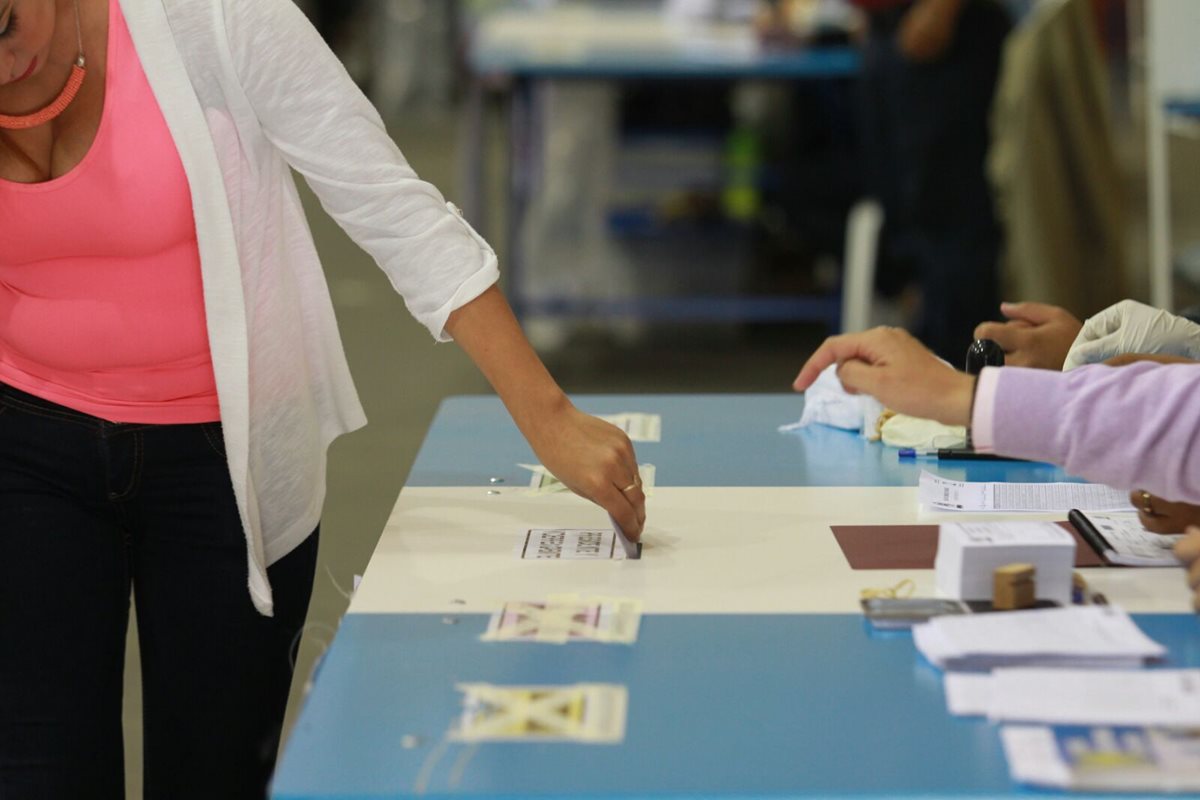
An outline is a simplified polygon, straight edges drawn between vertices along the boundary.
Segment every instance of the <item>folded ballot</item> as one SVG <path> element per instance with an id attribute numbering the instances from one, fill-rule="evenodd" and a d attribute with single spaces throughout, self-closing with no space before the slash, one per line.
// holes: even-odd
<path id="1" fill-rule="evenodd" d="M 1070 603 L 1076 544 L 1074 538 L 1060 526 L 1051 522 L 975 522 L 940 525 L 935 564 L 936 583 L 939 591 L 947 597 L 963 600 L 987 600 L 993 597 L 994 570 L 1007 564 L 1026 563 L 1035 566 L 1036 598 L 1051 600 L 1064 605 Z"/>
<path id="2" fill-rule="evenodd" d="M 913 637 L 918 650 L 934 665 L 944 669 L 978 671 L 1009 666 L 1027 666 L 1135 668 L 1148 660 L 1165 656 L 1166 649 L 1145 635 L 1124 611 L 1115 606 L 1077 606 L 1073 607 L 939 617 L 913 628 Z"/>

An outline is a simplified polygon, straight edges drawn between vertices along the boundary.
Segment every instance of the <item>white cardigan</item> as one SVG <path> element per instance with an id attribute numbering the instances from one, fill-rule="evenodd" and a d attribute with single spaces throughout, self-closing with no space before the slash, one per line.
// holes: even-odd
<path id="1" fill-rule="evenodd" d="M 343 353 L 328 290 L 289 167 L 301 173 L 339 224 L 378 262 L 413 314 L 440 340 L 449 313 L 480 295 L 499 278 L 495 254 L 432 186 L 417 177 L 387 134 L 378 115 L 291 0 L 120 0 L 136 50 L 179 152 L 190 185 L 199 247 L 209 336 L 230 473 L 248 545 L 248 585 L 256 609 L 269 616 L 274 606 L 265 568 L 300 544 L 318 523 L 325 492 L 326 449 L 337 436 L 366 424 Z"/>

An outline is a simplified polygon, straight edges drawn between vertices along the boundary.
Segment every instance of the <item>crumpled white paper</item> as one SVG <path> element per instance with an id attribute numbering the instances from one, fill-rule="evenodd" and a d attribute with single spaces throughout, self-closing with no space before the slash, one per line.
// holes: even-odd
<path id="1" fill-rule="evenodd" d="M 962 447 L 966 441 L 966 428 L 962 426 L 948 426 L 935 421 L 897 414 L 890 417 L 880 427 L 879 420 L 885 409 L 876 399 L 867 395 L 851 394 L 846 391 L 837 376 L 837 364 L 826 368 L 804 394 L 805 404 L 800 421 L 779 427 L 784 432 L 800 429 L 812 424 L 822 424 L 841 429 L 860 432 L 863 437 L 873 441 L 882 439 L 884 444 L 895 447 L 925 449 Z"/>
<path id="2" fill-rule="evenodd" d="M 851 394 L 845 390 L 836 374 L 837 364 L 828 366 L 804 393 L 804 408 L 799 422 L 781 426 L 779 430 L 784 432 L 803 428 L 815 423 L 846 430 L 861 431 L 866 439 L 878 440 L 877 423 L 884 407 L 874 398 L 867 395 Z"/>

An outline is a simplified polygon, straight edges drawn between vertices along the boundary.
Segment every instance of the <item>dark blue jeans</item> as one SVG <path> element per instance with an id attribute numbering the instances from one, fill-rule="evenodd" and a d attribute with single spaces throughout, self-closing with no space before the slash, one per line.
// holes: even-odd
<path id="1" fill-rule="evenodd" d="M 149 800 L 263 798 L 273 768 L 292 674 L 292 658 L 308 610 L 317 552 L 317 533 L 268 570 L 275 597 L 275 617 L 258 615 L 247 590 L 246 545 L 226 465 L 219 423 L 184 425 L 115 424 L 89 416 L 0 385 L 0 797 L 4 800 L 123 800 L 122 680 L 131 591 L 136 598 L 144 703 L 145 797 Z"/>
<path id="2" fill-rule="evenodd" d="M 1004 42 L 1011 25 L 1007 12 L 994 0 L 968 0 L 960 14 L 953 43 L 941 57 L 925 64 L 910 62 L 897 45 L 898 30 L 908 7 L 872 15 L 862 72 L 863 148 L 869 190 L 882 202 L 886 214 L 879 282 L 893 290 L 914 277 L 922 290 L 925 310 L 917 332 L 929 347 L 960 368 L 977 323 L 997 317 L 999 301 L 999 259 L 1003 240 L 985 167 L 991 139 L 989 123 Z M 905 274 L 887 275 L 889 268 Z"/>

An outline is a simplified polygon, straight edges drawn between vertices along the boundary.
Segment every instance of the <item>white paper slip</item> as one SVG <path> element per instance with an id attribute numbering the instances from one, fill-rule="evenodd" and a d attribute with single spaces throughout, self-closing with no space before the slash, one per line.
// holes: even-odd
<path id="1" fill-rule="evenodd" d="M 480 640 L 492 642 L 532 642 L 556 644 L 587 641 L 611 644 L 631 644 L 636 641 L 640 624 L 642 601 L 630 598 L 581 597 L 574 594 L 550 595 L 545 602 L 510 602 L 492 616 L 487 630 Z"/>
<path id="2" fill-rule="evenodd" d="M 661 442 L 662 421 L 661 415 L 636 412 L 624 412 L 611 415 L 596 415 L 601 419 L 606 421 L 621 429 L 629 437 L 632 442 Z"/>
<path id="3" fill-rule="evenodd" d="M 530 494 L 539 495 L 554 494 L 571 491 L 567 486 L 540 464 L 518 464 L 518 466 L 531 472 L 530 485 Z M 652 464 L 640 464 L 638 468 L 643 492 L 648 497 L 652 495 L 656 479 L 656 467 Z"/>
<path id="4" fill-rule="evenodd" d="M 450 732 L 450 739 L 460 741 L 502 741 L 527 742 L 569 741 L 594 744 L 614 744 L 624 740 L 628 697 L 625 686 L 610 684 L 578 684 L 563 686 L 502 686 L 474 683 L 457 686 L 463 694 L 463 711 L 458 727 Z"/>
<path id="5" fill-rule="evenodd" d="M 1086 670 L 1021 668 L 1017 669 L 999 669 L 992 673 L 988 717 L 995 721 L 1085 725 L 1117 725 L 1183 727 L 1200 727 L 1200 670 L 1164 670 L 1102 671 Z"/>
<path id="6" fill-rule="evenodd" d="M 523 560 L 626 560 L 626 553 L 613 529 L 529 529 L 522 535 L 517 548 L 517 557 Z"/>
<path id="7" fill-rule="evenodd" d="M 954 716 L 987 716 L 991 704 L 992 678 L 991 673 L 946 673 L 944 677 L 944 688 L 948 711 Z"/>
<path id="8" fill-rule="evenodd" d="M 914 642 L 921 653 L 933 664 L 948 670 L 985 670 L 1003 666 L 1085 666 L 1134 669 L 1146 660 L 1165 656 L 1166 649 L 1146 636 L 1123 610 L 1115 606 L 1081 606 L 987 614 L 938 617 L 913 628 Z"/>
<path id="9" fill-rule="evenodd" d="M 936 585 L 939 592 L 948 597 L 965 600 L 991 600 L 994 590 L 994 570 L 1007 564 L 1024 563 L 1032 565 L 1036 571 L 1036 597 L 1065 605 L 1070 602 L 1076 541 L 1063 527 L 1051 522 L 1017 521 L 983 521 L 940 524 L 935 564 Z"/>
<path id="10" fill-rule="evenodd" d="M 967 482 L 948 479 L 923 471 L 919 482 L 919 502 L 928 508 L 947 511 L 982 512 L 1036 512 L 1059 511 L 1064 513 L 1074 508 L 1090 511 L 1122 511 L 1131 509 L 1127 492 L 1098 484 L 1078 483 L 1035 483 Z"/>
<path id="11" fill-rule="evenodd" d="M 1171 535 L 1157 534 L 1144 529 L 1136 513 L 1087 513 L 1086 518 L 1110 548 L 1101 553 L 1109 563 L 1131 566 L 1178 566 L 1182 564 L 1172 551 L 1175 543 L 1183 538 L 1183 534 Z"/>
<path id="12" fill-rule="evenodd" d="M 1011 777 L 1018 783 L 1034 786 L 1094 792 L 1200 792 L 1200 730 L 1129 727 L 1064 727 L 1005 725 L 1000 734 Z"/>

